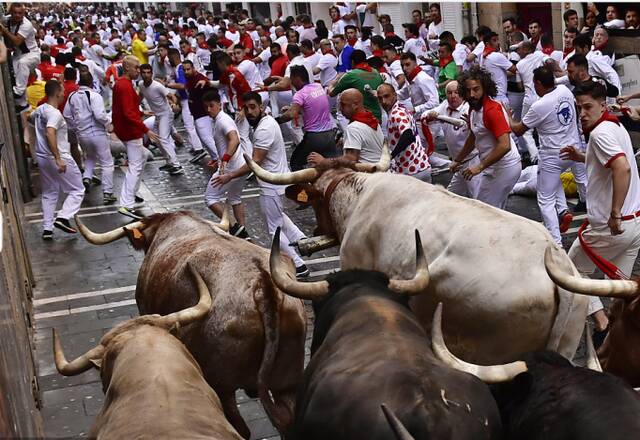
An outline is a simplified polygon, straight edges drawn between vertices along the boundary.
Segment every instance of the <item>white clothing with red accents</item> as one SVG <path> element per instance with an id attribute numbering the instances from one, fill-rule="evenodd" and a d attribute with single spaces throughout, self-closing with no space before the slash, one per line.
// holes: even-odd
<path id="1" fill-rule="evenodd" d="M 404 87 L 398 91 L 398 99 L 402 100 L 411 99 L 414 113 L 418 116 L 425 112 L 434 108 L 439 105 L 439 98 L 436 84 L 433 78 L 423 71 L 421 71 L 410 81 L 408 77 Z"/>
<path id="2" fill-rule="evenodd" d="M 403 52 L 411 52 L 416 56 L 417 64 L 421 66 L 425 62 L 421 60 L 420 57 L 427 57 L 428 50 L 424 39 L 420 38 L 411 38 L 406 40 L 404 45 Z"/>
<path id="3" fill-rule="evenodd" d="M 431 168 L 426 151 L 421 142 L 419 134 L 418 128 L 412 114 L 401 103 L 396 102 L 389 113 L 387 124 L 389 151 L 394 151 L 401 136 L 407 130 L 411 130 L 415 137 L 415 141 L 410 144 L 402 151 L 391 159 L 391 171 L 400 174 L 413 175 Z"/>
<path id="4" fill-rule="evenodd" d="M 492 52 L 482 57 L 480 65 L 490 73 L 492 78 L 496 85 L 497 93 L 495 100 L 508 104 L 508 99 L 506 95 L 507 89 L 507 70 L 511 68 L 512 64 L 505 55 L 499 52 Z"/>

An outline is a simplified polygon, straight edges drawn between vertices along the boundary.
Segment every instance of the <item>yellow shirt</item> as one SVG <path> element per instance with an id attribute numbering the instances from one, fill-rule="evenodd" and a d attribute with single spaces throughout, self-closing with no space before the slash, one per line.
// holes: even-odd
<path id="1" fill-rule="evenodd" d="M 138 38 L 137 38 L 132 41 L 131 52 L 139 60 L 141 64 L 148 64 L 149 58 L 148 53 L 148 49 L 144 41 Z"/>
<path id="2" fill-rule="evenodd" d="M 31 110 L 35 110 L 38 104 L 45 96 L 45 81 L 37 80 L 32 83 L 32 85 L 28 86 L 26 90 L 27 101 L 31 108 Z"/>

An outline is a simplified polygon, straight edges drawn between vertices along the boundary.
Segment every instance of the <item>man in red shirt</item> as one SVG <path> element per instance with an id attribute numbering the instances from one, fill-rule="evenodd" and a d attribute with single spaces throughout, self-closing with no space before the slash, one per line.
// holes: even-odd
<path id="1" fill-rule="evenodd" d="M 228 53 L 221 52 L 215 56 L 215 62 L 220 74 L 220 83 L 227 87 L 227 95 L 235 111 L 238 112 L 242 109 L 243 104 L 242 99 L 243 95 L 251 91 L 251 89 L 246 79 L 240 71 L 232 64 L 232 60 Z"/>
<path id="2" fill-rule="evenodd" d="M 51 62 L 51 57 L 46 54 L 41 54 L 41 63 L 37 67 L 40 71 L 42 76 L 42 80 L 46 82 L 51 79 L 57 79 L 63 75 L 64 70 L 64 66 L 54 65 Z"/>
<path id="3" fill-rule="evenodd" d="M 124 144 L 127 150 L 128 166 L 121 192 L 119 202 L 120 207 L 118 212 L 135 219 L 139 219 L 143 217 L 140 213 L 133 209 L 137 192 L 140 182 L 145 160 L 143 142 L 145 133 L 153 143 L 160 143 L 158 135 L 146 127 L 141 118 L 142 114 L 139 108 L 139 98 L 131 82 L 140 76 L 140 61 L 134 56 L 126 56 L 123 61 L 123 76 L 118 79 L 113 88 L 112 121 L 115 134 Z"/>

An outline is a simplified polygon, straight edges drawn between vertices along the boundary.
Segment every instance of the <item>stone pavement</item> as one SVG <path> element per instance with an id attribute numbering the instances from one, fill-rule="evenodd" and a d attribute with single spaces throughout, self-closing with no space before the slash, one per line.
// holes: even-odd
<path id="1" fill-rule="evenodd" d="M 42 242 L 41 237 L 41 208 L 39 199 L 27 204 L 25 215 L 27 241 L 37 285 L 34 291 L 36 355 L 39 381 L 42 393 L 43 415 L 47 437 L 84 437 L 104 400 L 98 370 L 92 370 L 71 378 L 60 376 L 55 369 L 52 352 L 51 329 L 55 327 L 60 333 L 66 356 L 71 359 L 94 347 L 103 335 L 117 324 L 137 315 L 134 295 L 138 268 L 145 254 L 134 250 L 125 238 L 102 247 L 89 244 L 79 235 L 67 235 L 56 229 L 54 242 Z M 186 172 L 183 176 L 172 177 L 157 170 L 163 162 L 157 159 L 147 164 L 140 193 L 147 208 L 156 212 L 187 209 L 213 220 L 213 216 L 204 205 L 202 198 L 210 173 L 202 164 L 192 165 L 187 162 L 190 156 L 184 149 L 178 152 Z M 116 212 L 116 206 L 102 206 L 101 189 L 96 186 L 85 198 L 80 215 L 89 227 L 97 231 L 108 230 L 127 223 L 127 219 Z M 258 401 L 239 392 L 238 399 L 239 408 L 252 432 L 252 438 L 279 438 Z M 249 182 L 243 193 L 243 200 L 246 204 L 248 230 L 256 244 L 268 247 L 270 242 L 258 205 L 258 189 L 255 182 Z M 312 278 L 322 277 L 339 267 L 336 248 L 313 255 L 307 263 L 312 271 Z M 510 199 L 508 209 L 536 221 L 541 221 L 535 200 L 516 196 Z M 315 223 L 312 209 L 298 211 L 287 201 L 287 212 L 295 223 L 310 236 Z M 573 241 L 582 216 L 577 218 L 565 239 L 567 245 Z M 123 170 L 117 167 L 115 175 L 115 193 L 119 194 Z M 436 178 L 437 183 L 446 184 L 450 175 L 446 173 Z"/>

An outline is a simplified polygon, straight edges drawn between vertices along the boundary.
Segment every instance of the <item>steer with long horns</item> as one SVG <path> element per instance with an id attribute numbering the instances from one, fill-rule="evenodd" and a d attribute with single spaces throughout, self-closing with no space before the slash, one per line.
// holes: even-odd
<path id="1" fill-rule="evenodd" d="M 417 268 L 411 280 L 390 279 L 380 271 L 350 270 L 329 275 L 326 280 L 315 282 L 297 282 L 292 267 L 283 267 L 281 263 L 278 229 L 274 237 L 271 252 L 271 274 L 275 283 L 287 294 L 300 298 L 312 300 L 316 318 L 309 362 L 298 394 L 295 419 L 290 438 L 303 440 L 390 439 L 393 433 L 380 408 L 380 402 L 385 402 L 415 439 L 497 439 L 500 435 L 500 418 L 494 401 L 487 386 L 475 377 L 448 368 L 431 353 L 426 333 L 408 308 L 408 296 L 423 292 L 429 282 L 429 272 L 417 231 L 415 240 Z"/>
<path id="2" fill-rule="evenodd" d="M 296 389 L 302 377 L 306 328 L 306 317 L 302 301 L 283 295 L 272 283 L 268 269 L 269 254 L 265 249 L 229 235 L 223 231 L 228 225 L 226 212 L 221 225 L 215 224 L 188 212 L 177 212 L 166 214 L 157 214 L 121 228 L 102 234 L 93 233 L 76 217 L 78 228 L 89 242 L 103 244 L 128 236 L 136 249 L 144 249 L 146 254 L 140 268 L 136 288 L 136 301 L 141 314 L 167 314 L 183 308 L 198 295 L 188 280 L 186 268 L 189 263 L 202 274 L 213 296 L 213 306 L 204 320 L 183 329 L 181 339 L 200 365 L 207 381 L 220 397 L 227 418 L 243 437 L 248 438 L 251 434 L 237 408 L 235 395 L 236 389 L 243 389 L 251 396 L 258 395 L 269 417 L 278 430 L 285 432 L 293 416 Z"/>
<path id="3" fill-rule="evenodd" d="M 617 281 L 582 280 L 566 253 L 557 246 L 543 225 L 474 200 L 460 197 L 441 188 L 407 176 L 385 173 L 365 173 L 363 169 L 383 171 L 388 167 L 388 151 L 385 147 L 379 164 L 359 165 L 340 159 L 326 160 L 316 167 L 290 173 L 274 174 L 265 171 L 247 157 L 247 162 L 258 178 L 273 183 L 295 185 L 286 189 L 289 197 L 313 205 L 319 225 L 315 233 L 333 236 L 340 245 L 340 260 L 342 269 L 365 269 L 378 270 L 395 277 L 405 277 L 412 273 L 413 264 L 411 259 L 413 240 L 409 231 L 418 228 L 424 235 L 424 250 L 430 263 L 431 282 L 423 295 L 414 296 L 409 304 L 425 329 L 429 329 L 437 302 L 444 302 L 450 312 L 444 331 L 455 353 L 475 362 L 490 363 L 511 361 L 522 352 L 552 349 L 571 359 L 578 345 L 587 313 L 587 298 L 568 291 L 563 284 L 552 281 L 545 271 L 549 264 L 572 281 L 578 280 L 587 288 L 585 293 L 604 296 L 636 289 L 634 285 Z M 542 258 L 548 248 L 551 258 Z"/>
<path id="4" fill-rule="evenodd" d="M 181 327 L 204 319 L 209 312 L 212 300 L 206 284 L 198 272 L 190 266 L 190 271 L 195 280 L 200 299 L 196 305 L 166 316 L 150 315 L 139 317 L 120 324 L 103 336 L 98 346 L 70 362 L 66 360 L 57 331 L 53 329 L 53 342 L 56 366 L 61 375 L 70 376 L 79 374 L 93 367 L 99 368 L 105 396 L 105 402 L 88 434 L 88 438 L 115 439 L 153 438 L 194 439 L 220 439 L 241 440 L 240 436 L 225 418 L 219 398 L 203 378 L 201 369 L 183 344 L 169 332 L 179 332 Z"/>
<path id="5" fill-rule="evenodd" d="M 569 439 L 592 440 L 626 440 L 639 437 L 640 429 L 640 396 L 622 379 L 601 371 L 589 331 L 586 332 L 588 357 L 587 368 L 575 367 L 566 359 L 554 352 L 548 351 L 523 354 L 520 360 L 508 364 L 487 366 L 472 364 L 459 359 L 450 352 L 445 344 L 441 329 L 442 309 L 441 303 L 436 310 L 432 328 L 432 347 L 437 357 L 451 367 L 474 375 L 492 385 L 492 392 L 499 406 L 506 440 L 565 440 Z"/>

